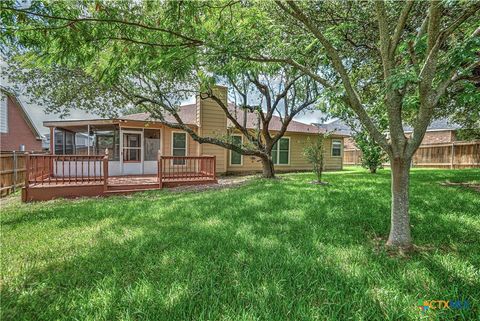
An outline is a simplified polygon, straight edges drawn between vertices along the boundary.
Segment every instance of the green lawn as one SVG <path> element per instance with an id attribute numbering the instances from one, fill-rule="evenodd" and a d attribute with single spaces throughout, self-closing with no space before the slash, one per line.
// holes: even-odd
<path id="1" fill-rule="evenodd" d="M 313 174 L 287 174 L 274 181 L 254 180 L 241 187 L 197 193 L 173 193 L 167 190 L 101 199 L 61 200 L 31 204 L 10 201 L 3 205 L 1 216 L 1 320 L 38 319 L 123 320 L 203 320 L 325 320 L 446 319 L 456 316 L 460 319 L 478 319 L 480 314 L 480 193 L 463 187 L 446 187 L 438 184 L 447 180 L 458 182 L 480 180 L 480 170 L 413 170 L 411 181 L 411 210 L 414 241 L 418 249 L 408 256 L 392 255 L 383 246 L 389 228 L 390 182 L 388 170 L 372 175 L 354 168 L 346 171 L 324 174 L 329 186 L 312 185 Z M 419 300 L 469 300 L 470 310 L 430 310 L 423 315 L 417 307 Z"/>

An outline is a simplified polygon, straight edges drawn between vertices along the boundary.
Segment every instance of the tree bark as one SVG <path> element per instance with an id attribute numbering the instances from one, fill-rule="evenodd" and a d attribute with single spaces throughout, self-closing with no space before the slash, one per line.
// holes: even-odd
<path id="1" fill-rule="evenodd" d="M 320 169 L 317 169 L 317 177 L 318 183 L 321 183 L 322 182 L 321 177 L 322 179 L 322 168 L 318 168 Z"/>
<path id="2" fill-rule="evenodd" d="M 409 210 L 409 181 L 410 159 L 406 157 L 396 157 L 390 159 L 391 167 L 391 190 L 392 194 L 391 213 L 391 227 L 387 245 L 397 248 L 408 249 L 412 246 L 410 227 Z"/>
<path id="3" fill-rule="evenodd" d="M 266 178 L 275 178 L 275 175 L 273 161 L 270 159 L 272 158 L 262 158 L 263 173 L 263 177 Z"/>
<path id="4" fill-rule="evenodd" d="M 369 169 L 371 174 L 375 174 L 377 170 L 377 168 L 375 167 L 370 167 Z"/>

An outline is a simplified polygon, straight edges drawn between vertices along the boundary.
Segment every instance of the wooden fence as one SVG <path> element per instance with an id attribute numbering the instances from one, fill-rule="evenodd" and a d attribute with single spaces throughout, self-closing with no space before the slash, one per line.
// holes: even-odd
<path id="1" fill-rule="evenodd" d="M 421 145 L 414 155 L 413 160 L 413 167 L 449 168 L 480 168 L 480 140 L 475 141 L 460 141 L 452 143 L 430 144 Z M 361 151 L 356 149 L 344 149 L 344 165 L 357 165 L 361 164 Z M 384 164 L 388 166 L 390 164 Z"/>
<path id="2" fill-rule="evenodd" d="M 26 160 L 24 152 L 5 152 L 0 154 L 0 198 L 14 192 L 23 186 L 25 181 L 25 160 Z"/>

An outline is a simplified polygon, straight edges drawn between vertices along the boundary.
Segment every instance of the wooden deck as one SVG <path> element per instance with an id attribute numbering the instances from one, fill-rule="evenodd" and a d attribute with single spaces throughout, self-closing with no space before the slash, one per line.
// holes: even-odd
<path id="1" fill-rule="evenodd" d="M 211 156 L 176 157 L 171 156 L 159 157 L 158 175 L 108 176 L 108 158 L 104 157 L 100 163 L 98 156 L 88 157 L 84 155 L 77 157 L 70 155 L 27 155 L 25 186 L 22 191 L 22 200 L 26 202 L 48 200 L 56 198 L 72 198 L 84 196 L 106 196 L 114 194 L 127 194 L 140 191 L 161 189 L 183 185 L 192 185 L 217 183 L 215 172 L 215 157 Z M 180 166 L 172 166 L 173 161 L 184 164 Z M 63 163 L 59 165 L 59 162 L 69 162 L 67 167 Z"/>

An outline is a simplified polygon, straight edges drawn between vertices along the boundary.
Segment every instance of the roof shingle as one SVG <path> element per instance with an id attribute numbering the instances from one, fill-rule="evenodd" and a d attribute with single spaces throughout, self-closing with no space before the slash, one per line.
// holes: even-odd
<path id="1" fill-rule="evenodd" d="M 311 133 L 322 133 L 326 132 L 325 129 L 312 125 L 306 124 L 292 120 L 286 130 L 290 132 Z M 178 114 L 184 123 L 190 125 L 196 125 L 196 104 L 185 105 L 180 106 Z M 149 121 L 154 121 L 156 120 L 151 118 L 149 113 L 138 113 L 120 117 L 120 119 L 128 120 Z M 247 128 L 252 129 L 256 129 L 258 126 L 258 117 L 253 113 L 247 113 Z M 279 116 L 274 115 L 269 125 L 269 130 L 277 131 L 281 129 L 282 122 Z M 229 104 L 229 108 L 232 113 L 240 124 L 243 124 L 243 119 L 244 111 L 238 109 L 236 114 L 234 104 Z M 165 117 L 168 122 L 177 123 L 173 116 L 166 113 Z M 228 121 L 226 126 L 233 127 L 232 121 Z"/>

